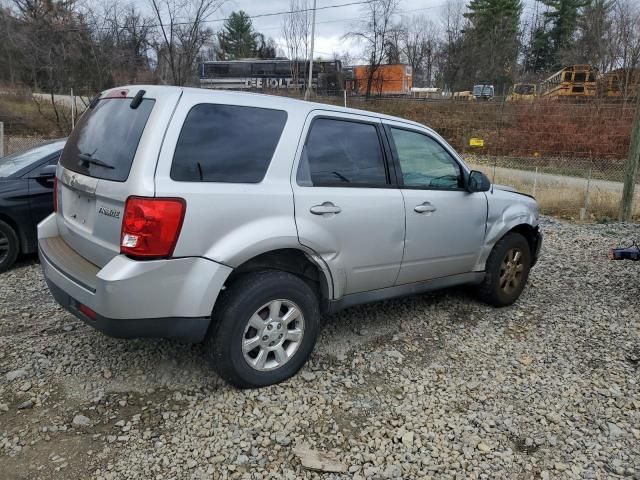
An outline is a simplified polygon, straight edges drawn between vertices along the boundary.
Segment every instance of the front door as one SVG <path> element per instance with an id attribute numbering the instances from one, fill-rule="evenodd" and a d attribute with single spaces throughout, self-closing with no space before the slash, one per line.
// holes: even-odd
<path id="1" fill-rule="evenodd" d="M 292 181 L 295 201 L 295 214 L 300 242 L 320 255 L 328 265 L 333 277 L 335 297 L 392 286 L 397 278 L 403 253 L 404 231 L 404 208 L 402 195 L 396 186 L 392 187 L 383 141 L 383 132 L 379 120 L 370 117 L 321 111 L 315 111 L 308 117 L 303 133 L 303 144 L 300 149 L 298 167 L 294 169 Z"/>
<path id="2" fill-rule="evenodd" d="M 472 271 L 484 240 L 487 215 L 487 200 L 484 193 L 469 193 L 464 188 L 466 171 L 445 145 L 444 141 L 428 132 L 407 128 L 404 124 L 386 126 L 395 160 L 398 179 L 405 202 L 406 228 L 405 250 L 401 268 L 397 281 L 398 285 L 468 272 Z"/>

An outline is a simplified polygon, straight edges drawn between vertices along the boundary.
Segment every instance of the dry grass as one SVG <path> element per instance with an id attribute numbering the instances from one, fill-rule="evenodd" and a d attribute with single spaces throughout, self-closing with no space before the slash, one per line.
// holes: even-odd
<path id="1" fill-rule="evenodd" d="M 28 136 L 59 137 L 69 133 L 70 125 L 70 107 L 63 105 L 57 104 L 57 116 L 50 102 L 46 101 L 35 102 L 29 90 L 9 89 L 0 86 L 0 122 L 4 123 L 5 135 Z"/>
<path id="2" fill-rule="evenodd" d="M 469 164 L 473 168 L 484 171 L 494 183 L 511 186 L 521 192 L 534 195 L 540 206 L 542 214 L 575 220 L 586 219 L 596 221 L 612 221 L 618 219 L 621 196 L 621 190 L 614 189 L 607 184 L 606 188 L 594 181 L 589 186 L 588 199 L 587 203 L 587 180 L 572 178 L 570 182 L 560 177 L 555 178 L 539 177 L 536 183 L 533 176 L 525 177 L 519 172 L 502 168 L 493 169 L 483 165 Z M 633 215 L 635 220 L 640 220 L 640 185 L 637 185 Z M 586 207 L 586 216 L 582 219 L 580 210 Z"/>

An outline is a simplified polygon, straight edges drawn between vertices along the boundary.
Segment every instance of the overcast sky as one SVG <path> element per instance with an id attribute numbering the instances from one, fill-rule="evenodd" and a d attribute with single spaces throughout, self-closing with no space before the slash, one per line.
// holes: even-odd
<path id="1" fill-rule="evenodd" d="M 332 58 L 334 53 L 350 52 L 353 57 L 360 54 L 361 49 L 358 45 L 344 39 L 343 35 L 353 29 L 363 17 L 363 5 L 351 5 L 342 7 L 318 10 L 316 18 L 316 34 L 315 57 Z M 220 11 L 214 14 L 213 18 L 223 18 L 229 15 L 232 11 L 243 10 L 251 16 L 269 13 L 286 11 L 290 9 L 289 0 L 227 0 Z M 446 0 L 400 0 L 397 21 L 402 16 L 424 15 L 436 22 L 440 20 Z M 252 19 L 256 30 L 276 40 L 280 46 L 284 47 L 281 31 L 283 15 Z M 351 3 L 357 0 L 317 0 L 317 8 L 328 6 Z M 529 15 L 533 9 L 534 0 L 522 0 L 525 5 L 524 15 Z M 222 22 L 213 22 L 209 24 L 216 30 L 222 27 Z M 467 0 L 459 0 L 467 4 Z M 308 0 L 311 6 L 313 0 Z"/>
<path id="2" fill-rule="evenodd" d="M 350 45 L 341 37 L 353 28 L 362 17 L 363 5 L 352 5 L 343 7 L 318 10 L 316 14 L 316 35 L 315 56 L 331 58 L 334 52 L 339 53 L 349 49 L 353 55 L 359 50 L 358 45 Z M 213 16 L 217 18 L 228 16 L 232 11 L 243 10 L 251 16 L 274 12 L 280 12 L 289 10 L 289 0 L 273 0 L 267 1 L 245 0 L 227 0 L 219 13 Z M 442 7 L 446 0 L 401 0 L 398 18 L 402 15 L 424 14 L 430 16 L 435 20 L 439 18 Z M 252 20 L 256 30 L 281 43 L 281 27 L 283 15 L 258 18 Z M 317 7 L 350 3 L 355 0 L 317 0 Z M 221 26 L 221 22 L 215 22 L 211 24 L 216 31 Z M 311 6 L 313 0 L 309 0 Z"/>

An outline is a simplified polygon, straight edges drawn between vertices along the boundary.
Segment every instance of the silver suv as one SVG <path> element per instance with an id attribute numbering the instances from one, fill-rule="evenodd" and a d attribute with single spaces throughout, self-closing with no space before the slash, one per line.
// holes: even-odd
<path id="1" fill-rule="evenodd" d="M 470 170 L 452 148 L 432 130 L 420 124 L 380 114 L 263 95 L 156 86 L 131 86 L 107 91 L 91 103 L 66 144 L 56 175 L 56 212 L 41 223 L 38 230 L 41 263 L 52 294 L 61 305 L 93 327 L 115 337 L 172 337 L 205 342 L 207 354 L 222 377 L 238 387 L 256 387 L 277 383 L 296 373 L 310 355 L 318 334 L 321 314 L 360 304 L 462 284 L 475 284 L 482 299 L 497 307 L 511 304 L 520 296 L 541 246 L 536 200 L 490 183 L 482 173 Z"/>

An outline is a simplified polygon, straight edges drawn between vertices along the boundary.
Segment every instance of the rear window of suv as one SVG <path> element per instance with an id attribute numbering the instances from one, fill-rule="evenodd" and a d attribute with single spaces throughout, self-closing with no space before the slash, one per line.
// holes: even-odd
<path id="1" fill-rule="evenodd" d="M 211 104 L 200 104 L 193 107 L 188 114 L 181 131 L 177 144 L 171 169 L 171 178 L 176 181 L 195 182 L 260 183 L 265 175 L 285 125 L 287 117 L 286 112 L 279 110 L 231 105 Z"/>
<path id="2" fill-rule="evenodd" d="M 62 155 L 60 162 L 63 167 L 76 172 L 96 178 L 121 182 L 127 180 L 140 139 L 154 105 L 155 101 L 150 99 L 143 99 L 138 108 L 131 108 L 131 99 L 112 98 L 100 100 L 94 108 L 87 110 L 78 123 L 68 140 Z"/>

